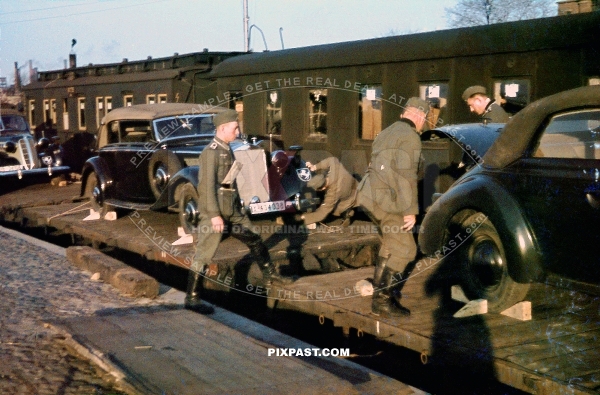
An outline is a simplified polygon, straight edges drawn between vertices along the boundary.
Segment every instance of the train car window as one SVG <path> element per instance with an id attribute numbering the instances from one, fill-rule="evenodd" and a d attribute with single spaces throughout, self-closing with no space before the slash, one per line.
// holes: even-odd
<path id="1" fill-rule="evenodd" d="M 358 113 L 359 119 L 359 138 L 365 140 L 372 140 L 382 131 L 382 87 L 380 84 L 374 85 L 367 84 L 360 90 L 358 103 L 359 109 Z"/>
<path id="2" fill-rule="evenodd" d="M 86 128 L 86 122 L 85 109 L 86 105 L 85 98 L 78 98 L 78 124 L 79 130 L 85 130 Z"/>
<path id="3" fill-rule="evenodd" d="M 267 92 L 266 109 L 266 134 L 281 134 L 281 122 L 282 118 L 281 97 L 281 90 L 272 90 Z"/>
<path id="4" fill-rule="evenodd" d="M 588 80 L 588 85 L 600 85 L 600 77 L 590 77 Z"/>
<path id="5" fill-rule="evenodd" d="M 430 103 L 430 108 L 425 125 L 425 130 L 429 130 L 442 125 L 447 122 L 444 122 L 448 97 L 448 83 L 427 83 L 419 85 L 419 97 Z"/>
<path id="6" fill-rule="evenodd" d="M 244 133 L 243 112 L 243 93 L 240 91 L 228 91 L 225 97 L 229 97 L 228 104 L 228 108 L 235 110 L 238 114 L 238 121 L 241 133 Z"/>
<path id="7" fill-rule="evenodd" d="M 125 107 L 129 107 L 133 105 L 133 95 L 124 95 L 123 98 L 123 106 Z"/>
<path id="8" fill-rule="evenodd" d="M 29 111 L 29 124 L 31 125 L 35 125 L 35 100 L 29 100 L 28 107 Z"/>
<path id="9" fill-rule="evenodd" d="M 70 130 L 69 129 L 69 111 L 68 100 L 67 98 L 63 98 L 63 129 L 66 131 Z"/>
<path id="10" fill-rule="evenodd" d="M 162 104 L 163 103 L 167 103 L 167 94 L 158 94 L 158 103 Z"/>
<path id="11" fill-rule="evenodd" d="M 309 91 L 309 138 L 313 140 L 325 140 L 327 136 L 327 89 L 313 89 Z"/>
<path id="12" fill-rule="evenodd" d="M 505 80 L 499 80 L 494 83 L 494 100 L 503 107 L 505 111 L 511 115 L 514 115 L 528 104 L 530 100 L 530 83 L 528 79 L 509 79 Z"/>
<path id="13" fill-rule="evenodd" d="M 150 95 L 146 95 L 146 104 L 155 104 L 156 102 L 156 95 L 152 94 Z"/>
<path id="14" fill-rule="evenodd" d="M 104 102 L 103 97 L 97 97 L 96 100 L 96 128 L 100 127 L 101 119 L 104 117 L 105 113 Z"/>
<path id="15" fill-rule="evenodd" d="M 44 99 L 43 101 L 44 115 L 44 123 L 51 119 L 50 110 L 50 104 L 48 99 Z"/>

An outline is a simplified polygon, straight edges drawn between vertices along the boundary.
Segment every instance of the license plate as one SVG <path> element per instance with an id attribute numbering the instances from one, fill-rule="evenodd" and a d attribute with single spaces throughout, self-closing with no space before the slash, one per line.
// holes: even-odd
<path id="1" fill-rule="evenodd" d="M 250 204 L 250 214 L 258 214 L 271 212 L 284 211 L 285 209 L 285 201 L 275 201 L 273 202 L 258 203 Z"/>

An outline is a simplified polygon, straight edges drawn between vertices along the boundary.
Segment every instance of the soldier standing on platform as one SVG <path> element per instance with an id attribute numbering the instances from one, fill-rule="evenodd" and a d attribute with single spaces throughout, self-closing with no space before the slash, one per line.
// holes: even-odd
<path id="1" fill-rule="evenodd" d="M 482 120 L 487 120 L 488 122 L 499 123 L 506 123 L 509 119 L 509 115 L 505 112 L 503 108 L 488 97 L 484 86 L 471 86 L 464 91 L 462 97 L 469 107 L 471 112 L 475 113 L 480 116 Z"/>
<path id="2" fill-rule="evenodd" d="M 203 274 L 215 255 L 223 234 L 228 234 L 245 243 L 261 269 L 265 281 L 269 282 L 276 278 L 280 278 L 270 258 L 268 248 L 263 242 L 260 236 L 251 230 L 251 223 L 248 217 L 240 211 L 241 206 L 235 179 L 226 180 L 228 174 L 234 163 L 234 156 L 229 144 L 236 139 L 239 134 L 238 115 L 235 110 L 227 110 L 214 116 L 213 122 L 216 128 L 215 138 L 201 153 L 199 163 L 198 203 L 200 214 L 200 220 L 198 238 L 196 249 L 189 273 L 187 291 L 185 299 L 185 308 L 204 314 L 211 314 L 213 309 L 201 302 Z"/>
<path id="3" fill-rule="evenodd" d="M 413 97 L 408 100 L 400 120 L 383 130 L 375 139 L 372 146 L 371 160 L 367 173 L 358 187 L 358 202 L 378 226 L 381 237 L 381 245 L 376 264 L 373 283 L 374 289 L 371 313 L 388 317 L 410 316 L 410 310 L 400 304 L 401 290 L 409 264 L 415 260 L 417 253 L 417 247 L 411 231 L 416 222 L 416 216 L 419 211 L 417 196 L 417 183 L 421 154 L 420 134 L 423 130 L 430 104 L 419 98 Z"/>

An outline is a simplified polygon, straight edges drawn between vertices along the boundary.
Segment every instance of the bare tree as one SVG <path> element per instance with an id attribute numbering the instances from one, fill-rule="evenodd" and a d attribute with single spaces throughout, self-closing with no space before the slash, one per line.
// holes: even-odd
<path id="1" fill-rule="evenodd" d="M 459 0 L 455 7 L 445 9 L 448 20 L 449 27 L 465 27 L 498 23 L 512 21 L 531 19 L 557 15 L 555 0 Z"/>

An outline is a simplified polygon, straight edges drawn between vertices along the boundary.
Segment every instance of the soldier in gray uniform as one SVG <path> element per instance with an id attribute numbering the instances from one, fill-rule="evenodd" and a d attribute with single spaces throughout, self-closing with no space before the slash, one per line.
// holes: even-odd
<path id="1" fill-rule="evenodd" d="M 485 87 L 476 85 L 478 86 L 471 86 L 464 91 L 462 97 L 469 107 L 471 112 L 475 113 L 481 117 L 482 121 L 497 123 L 506 123 L 509 119 L 509 115 L 505 112 L 503 108 L 488 97 L 486 91 Z"/>
<path id="2" fill-rule="evenodd" d="M 423 130 L 429 108 L 429 104 L 424 100 L 414 97 L 408 100 L 400 120 L 383 130 L 375 139 L 372 146 L 371 162 L 365 176 L 358 186 L 358 202 L 378 226 L 381 237 L 381 245 L 376 264 L 373 283 L 374 289 L 371 313 L 388 317 L 410 316 L 410 310 L 400 304 L 402 286 L 408 265 L 415 260 L 417 252 L 416 244 L 411 231 L 416 222 L 416 216 L 419 211 L 417 196 L 417 183 L 421 152 L 420 134 Z"/>
<path id="3" fill-rule="evenodd" d="M 204 314 L 212 313 L 212 308 L 201 303 L 202 276 L 215 254 L 224 233 L 228 234 L 245 243 L 250 249 L 251 254 L 255 257 L 267 282 L 279 277 L 271 260 L 268 249 L 259 235 L 251 231 L 251 223 L 248 217 L 240 212 L 241 206 L 235 180 L 228 184 L 223 183 L 234 162 L 234 156 L 229 143 L 235 140 L 239 133 L 238 116 L 237 112 L 232 109 L 216 114 L 213 121 L 216 128 L 216 136 L 200 155 L 199 168 L 198 200 L 200 215 L 199 231 L 195 254 L 191 266 L 189 274 L 187 292 L 185 299 L 185 308 Z"/>
<path id="4" fill-rule="evenodd" d="M 314 172 L 323 172 L 326 174 L 315 174 L 306 185 L 316 190 L 325 191 L 323 202 L 313 213 L 304 213 L 300 217 L 306 224 L 310 224 L 322 221 L 331 213 L 336 216 L 351 216 L 352 209 L 356 203 L 357 188 L 358 182 L 344 167 L 336 157 L 329 157 L 315 164 L 306 163 L 310 170 Z"/>

